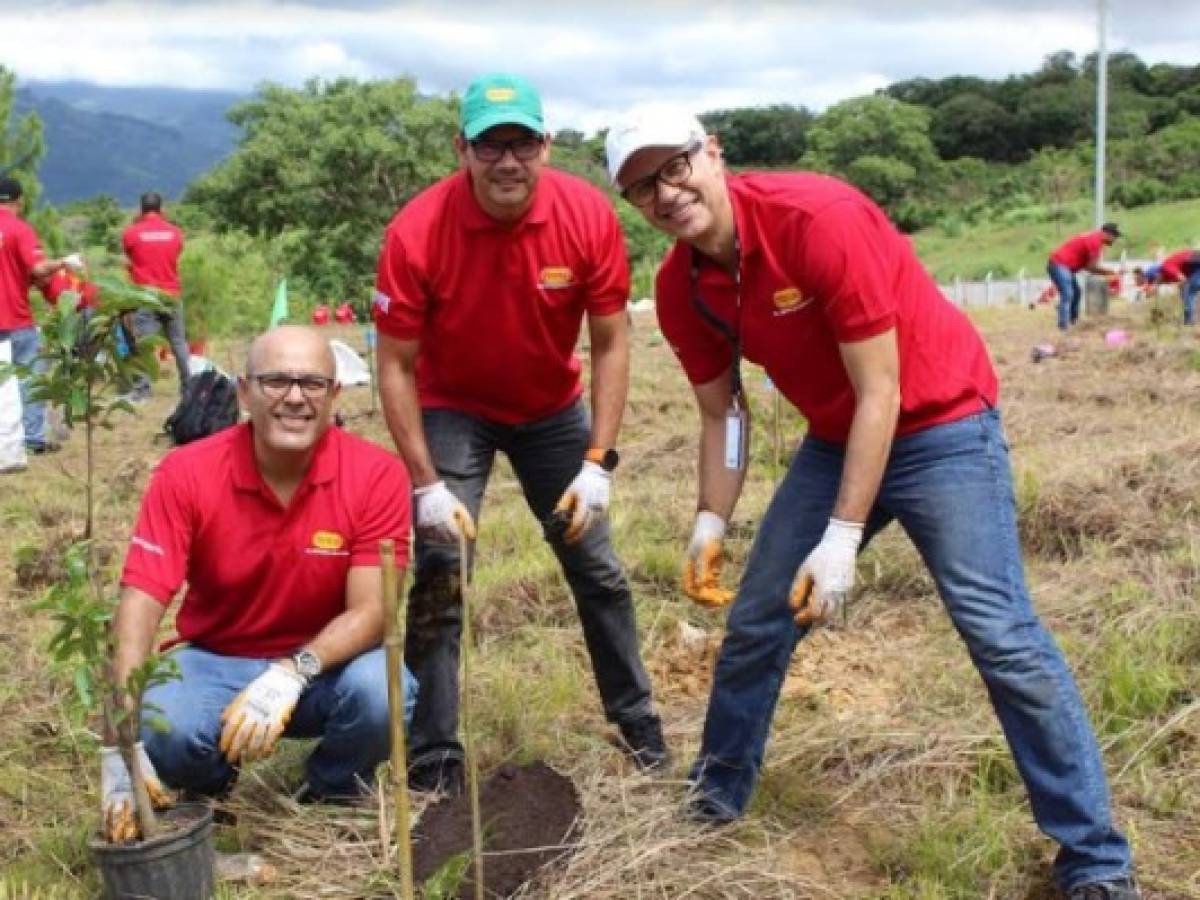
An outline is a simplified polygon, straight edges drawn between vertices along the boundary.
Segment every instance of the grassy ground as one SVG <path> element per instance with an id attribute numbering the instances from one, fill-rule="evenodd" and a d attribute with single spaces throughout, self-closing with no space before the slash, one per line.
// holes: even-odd
<path id="1" fill-rule="evenodd" d="M 484 768 L 539 757 L 576 779 L 587 817 L 579 853 L 525 894 L 536 898 L 1049 898 L 1053 845 L 1037 831 L 982 689 L 910 545 L 893 527 L 863 557 L 849 628 L 814 634 L 797 653 L 784 686 L 762 782 L 745 821 L 720 831 L 699 831 L 678 817 L 686 770 L 696 749 L 722 618 L 688 604 L 675 585 L 694 504 L 694 416 L 688 390 L 647 315 L 636 317 L 636 364 L 613 510 L 617 545 L 635 585 L 643 644 L 677 763 L 666 777 L 650 779 L 629 771 L 600 712 L 573 607 L 507 467 L 498 467 L 483 512 L 474 605 L 478 635 L 477 738 Z M 1149 898 L 1200 898 L 1200 513 L 1195 487 L 1200 467 L 1200 341 L 1170 324 L 1152 324 L 1147 308 L 1118 305 L 1111 320 L 1135 334 L 1132 346 L 1106 348 L 1101 323 L 1087 323 L 1053 358 L 1034 365 L 1029 348 L 1051 336 L 1050 310 L 992 309 L 978 316 L 1000 370 L 1034 601 L 1070 656 L 1102 742 L 1119 821 L 1132 838 Z M 67 687 L 45 662 L 46 620 L 28 609 L 53 571 L 57 551 L 81 525 L 81 441 L 54 458 L 35 458 L 28 473 L 5 478 L 0 496 L 0 612 L 6 624 L 0 635 L 0 897 L 93 895 L 97 885 L 85 845 L 96 824 L 97 770 L 90 741 L 66 703 Z M 237 823 L 218 827 L 218 846 L 262 853 L 278 870 L 271 884 L 221 888 L 223 897 L 398 897 L 397 883 L 383 863 L 377 814 L 295 806 L 285 793 L 300 782 L 304 746 L 288 743 L 277 756 L 248 770 L 227 806 Z M 174 386 L 165 381 L 141 414 L 100 439 L 105 472 L 100 531 L 118 562 L 143 484 L 165 445 L 154 440 Z M 733 528 L 731 578 L 738 570 L 778 473 L 769 394 L 754 376 L 758 397 L 753 471 Z M 363 388 L 343 395 L 350 428 L 382 443 L 386 433 Z M 799 434 L 795 417 L 783 415 L 782 445 Z M 241 357 L 241 346 L 218 347 L 221 363 Z"/>
<path id="2" fill-rule="evenodd" d="M 981 279 L 991 270 L 997 277 L 1004 275 L 1015 276 L 1022 267 L 1030 275 L 1043 275 L 1048 254 L 1066 238 L 1092 227 L 1092 212 L 1089 204 L 1073 204 L 1074 217 L 1058 223 L 1045 221 L 1040 210 L 1029 210 L 1030 219 L 1010 214 L 1009 224 L 990 223 L 972 227 L 963 233 L 937 226 L 918 232 L 913 238 L 922 261 L 939 280 L 947 282 L 957 276 L 966 279 Z M 1107 255 L 1116 258 L 1123 249 L 1133 258 L 1147 259 L 1162 251 L 1169 253 L 1185 247 L 1200 247 L 1200 199 L 1149 205 L 1128 210 L 1111 211 L 1109 217 L 1120 224 L 1125 236 Z"/>

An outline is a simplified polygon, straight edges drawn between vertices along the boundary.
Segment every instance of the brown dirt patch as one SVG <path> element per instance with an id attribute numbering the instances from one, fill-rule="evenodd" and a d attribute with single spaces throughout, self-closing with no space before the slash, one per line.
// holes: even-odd
<path id="1" fill-rule="evenodd" d="M 582 810 L 579 794 L 571 780 L 540 761 L 524 766 L 504 765 L 485 781 L 480 788 L 480 805 L 484 834 L 484 878 L 487 897 L 508 897 L 531 879 L 541 870 L 574 850 L 568 844 Z M 423 883 L 452 858 L 465 854 L 469 859 L 473 842 L 469 795 L 439 802 L 426 810 L 421 819 L 414 848 L 414 873 L 418 883 Z M 474 897 L 473 876 L 474 867 L 471 863 L 456 895 L 464 900 Z"/>

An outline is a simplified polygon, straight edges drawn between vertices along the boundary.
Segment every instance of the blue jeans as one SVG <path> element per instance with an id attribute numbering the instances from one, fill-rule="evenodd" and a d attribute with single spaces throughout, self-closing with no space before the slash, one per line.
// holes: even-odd
<path id="1" fill-rule="evenodd" d="M 1184 324 L 1188 326 L 1195 324 L 1195 312 L 1197 295 L 1200 291 L 1200 267 L 1192 272 L 1180 286 L 1180 290 L 1183 307 Z"/>
<path id="2" fill-rule="evenodd" d="M 577 403 L 559 413 L 522 425 L 503 425 L 450 409 L 429 409 L 422 412 L 426 440 L 439 475 L 478 522 L 483 496 L 497 450 L 507 454 L 533 515 L 543 523 L 579 471 L 589 442 L 589 423 L 581 403 Z M 462 612 L 458 545 L 431 542 L 418 535 L 415 544 L 415 574 L 409 602 L 406 658 L 421 686 L 411 729 L 410 762 L 415 766 L 463 757 L 458 737 L 459 665 Z M 641 661 L 631 590 L 613 549 L 607 520 L 594 524 L 579 542 L 569 545 L 557 537 L 548 538 L 573 594 L 604 710 L 608 720 L 624 724 L 653 713 L 649 680 Z"/>
<path id="3" fill-rule="evenodd" d="M 11 330 L 0 330 L 0 340 L 11 340 L 12 363 L 18 365 L 31 366 L 34 372 L 45 372 L 45 363 L 37 359 L 41 346 L 39 329 L 35 326 Z M 22 406 L 22 422 L 26 447 L 39 449 L 45 442 L 45 404 L 41 402 L 33 403 L 29 402 L 29 390 L 28 379 L 24 378 L 18 380 Z"/>
<path id="4" fill-rule="evenodd" d="M 1058 326 L 1060 330 L 1066 330 L 1079 319 L 1081 294 L 1079 284 L 1074 273 L 1064 265 L 1051 261 L 1047 267 L 1047 274 L 1059 293 L 1058 314 Z"/>
<path id="5" fill-rule="evenodd" d="M 144 697 L 141 735 L 154 767 L 167 786 L 217 796 L 232 786 L 238 772 L 220 753 L 221 713 L 241 690 L 268 668 L 270 660 L 217 655 L 195 646 L 184 646 L 172 652 L 183 677 L 148 689 Z M 303 693 L 284 735 L 297 738 L 322 738 L 306 762 L 308 783 L 317 796 L 356 796 L 373 783 L 375 767 L 389 756 L 390 738 L 385 651 L 378 647 L 316 677 Z M 410 720 L 417 690 L 410 672 L 404 672 L 405 720 Z M 153 728 L 152 718 L 164 718 L 170 729 L 162 733 Z"/>
<path id="6" fill-rule="evenodd" d="M 186 339 L 184 323 L 184 311 L 181 301 L 176 300 L 170 307 L 170 312 L 161 314 L 149 310 L 141 309 L 134 311 L 130 317 L 134 339 L 150 335 L 156 335 L 165 330 L 166 336 L 176 364 L 179 382 L 179 389 L 181 396 L 189 376 L 189 350 Z M 151 389 L 150 380 L 144 375 L 137 375 L 132 392 L 140 396 L 149 396 Z"/>
<path id="7" fill-rule="evenodd" d="M 1055 873 L 1064 886 L 1127 873 L 1132 865 L 1128 843 L 1112 824 L 1102 760 L 1082 702 L 1062 654 L 1033 611 L 1024 580 L 1007 448 L 998 412 L 991 410 L 895 440 L 865 535 L 865 542 L 893 519 L 900 521 L 935 580 L 943 603 L 982 678 L 1030 798 L 1037 825 L 1060 844 Z M 691 772 L 699 812 L 718 818 L 732 818 L 743 813 L 761 768 L 770 725 L 789 661 L 805 630 L 795 625 L 787 601 L 797 568 L 820 539 L 830 517 L 841 477 L 844 448 L 809 437 L 804 441 L 778 489 L 759 528 L 728 621 L 716 668 L 699 757 Z"/>

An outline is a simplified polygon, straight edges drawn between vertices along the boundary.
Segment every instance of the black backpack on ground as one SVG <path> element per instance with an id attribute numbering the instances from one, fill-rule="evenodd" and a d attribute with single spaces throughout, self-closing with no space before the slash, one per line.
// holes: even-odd
<path id="1" fill-rule="evenodd" d="M 163 425 L 164 430 L 176 445 L 181 445 L 206 437 L 237 423 L 240 414 L 235 383 L 228 377 L 213 368 L 190 377 L 177 407 Z"/>

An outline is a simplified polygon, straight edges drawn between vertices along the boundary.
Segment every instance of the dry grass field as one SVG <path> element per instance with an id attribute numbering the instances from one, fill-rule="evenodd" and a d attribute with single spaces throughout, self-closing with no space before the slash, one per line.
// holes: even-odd
<path id="1" fill-rule="evenodd" d="M 576 781 L 586 814 L 578 852 L 520 895 L 559 900 L 686 898 L 1051 898 L 1051 843 L 1037 831 L 984 693 L 909 543 L 893 526 L 864 554 L 847 628 L 816 633 L 800 646 L 784 688 L 760 787 L 745 821 L 721 830 L 699 830 L 679 817 L 684 775 L 696 749 L 723 616 L 695 608 L 677 590 L 677 574 L 694 507 L 695 416 L 688 389 L 647 313 L 635 315 L 635 366 L 613 508 L 617 547 L 635 584 L 642 638 L 676 763 L 667 776 L 649 779 L 630 770 L 601 714 L 569 595 L 506 466 L 498 467 L 482 513 L 478 571 L 471 595 L 476 625 L 475 733 L 485 773 L 505 761 L 544 760 Z M 1121 303 L 1106 321 L 1086 321 L 1053 358 L 1033 364 L 1030 347 L 1054 336 L 1050 310 L 995 309 L 976 316 L 1002 375 L 1002 402 L 1015 468 L 1028 573 L 1038 609 L 1063 646 L 1078 677 L 1103 747 L 1119 821 L 1132 838 L 1148 898 L 1200 898 L 1200 340 L 1150 312 Z M 87 897 L 98 888 L 85 843 L 96 826 L 98 777 L 92 742 L 68 701 L 69 687 L 47 662 L 45 615 L 29 611 L 82 522 L 82 440 L 54 457 L 33 459 L 28 472 L 0 480 L 0 897 Z M 221 887 L 226 897 L 399 897 L 398 881 L 385 865 L 376 813 L 296 806 L 287 795 L 300 781 L 304 745 L 288 744 L 275 757 L 248 770 L 225 807 L 236 822 L 218 827 L 218 848 L 259 852 L 277 871 L 267 885 Z M 169 379 L 140 414 L 101 436 L 100 532 L 115 569 L 148 472 L 167 446 L 153 436 L 172 405 Z M 779 468 L 770 392 L 757 373 L 748 379 L 757 397 L 753 469 L 732 530 L 730 578 L 737 576 Z M 364 388 L 342 394 L 348 428 L 386 444 L 386 431 Z M 794 415 L 784 412 L 779 443 L 784 454 L 802 430 Z M 1113 326 L 1132 332 L 1131 345 L 1108 348 L 1102 334 Z M 214 355 L 223 366 L 240 363 L 242 346 L 221 346 Z M 342 338 L 361 346 L 362 330 L 344 330 Z M 1178 318 L 1174 295 L 1161 308 Z"/>

